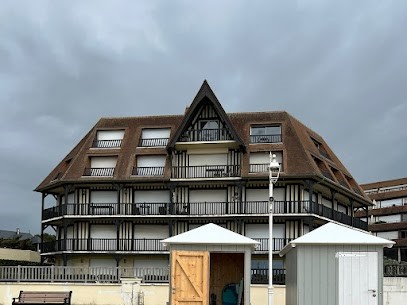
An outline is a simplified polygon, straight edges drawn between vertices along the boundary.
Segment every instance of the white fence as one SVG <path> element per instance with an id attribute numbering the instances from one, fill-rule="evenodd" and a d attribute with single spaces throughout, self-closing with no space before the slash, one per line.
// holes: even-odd
<path id="1" fill-rule="evenodd" d="M 121 278 L 139 278 L 146 283 L 152 282 L 159 283 L 168 282 L 169 271 L 168 268 L 132 268 L 116 267 L 112 268 L 106 267 L 77 267 L 55 266 L 0 266 L 0 282 L 84 282 L 119 283 Z"/>

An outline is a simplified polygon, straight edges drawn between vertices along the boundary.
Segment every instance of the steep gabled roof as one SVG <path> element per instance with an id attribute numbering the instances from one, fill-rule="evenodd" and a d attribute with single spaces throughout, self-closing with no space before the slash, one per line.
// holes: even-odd
<path id="1" fill-rule="evenodd" d="M 226 113 L 206 80 L 205 79 L 202 85 L 189 108 L 188 108 L 186 112 L 183 120 L 180 126 L 171 138 L 167 146 L 167 150 L 170 151 L 174 148 L 175 144 L 182 134 L 188 127 L 200 109 L 200 106 L 204 103 L 210 103 L 214 108 L 221 119 L 226 125 L 232 137 L 239 145 L 242 150 L 245 150 L 245 146 L 243 141 L 235 129 Z"/>

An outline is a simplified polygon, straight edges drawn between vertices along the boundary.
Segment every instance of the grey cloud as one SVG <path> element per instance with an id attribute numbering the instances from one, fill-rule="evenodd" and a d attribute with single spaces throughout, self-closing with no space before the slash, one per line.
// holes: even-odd
<path id="1" fill-rule="evenodd" d="M 191 101 L 203 80 L 207 79 L 227 112 L 278 110 L 286 110 L 324 137 L 358 182 L 365 182 L 406 176 L 407 166 L 404 161 L 407 143 L 404 121 L 407 101 L 404 87 L 407 82 L 407 41 L 403 38 L 407 23 L 407 3 L 400 1 L 313 1 L 210 1 L 201 2 L 171 1 L 5 1 L 0 8 L 0 103 L 3 110 L 0 114 L 0 156 L 4 162 L 0 177 L 0 200 L 5 208 L 0 220 L 4 229 L 14 229 L 18 211 L 31 210 L 32 217 L 24 218 L 21 229 L 39 230 L 40 196 L 31 191 L 102 116 L 128 116 L 182 113 Z"/>

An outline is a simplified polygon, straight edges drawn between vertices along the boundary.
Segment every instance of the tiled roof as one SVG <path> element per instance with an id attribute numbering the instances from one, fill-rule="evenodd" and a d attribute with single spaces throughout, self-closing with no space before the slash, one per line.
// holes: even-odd
<path id="1" fill-rule="evenodd" d="M 275 111 L 273 112 L 248 112 L 224 114 L 236 133 L 236 138 L 245 148 L 241 150 L 246 152 L 243 157 L 242 177 L 248 179 L 249 153 L 256 151 L 269 151 L 270 149 L 283 152 L 284 171 L 281 175 L 282 178 L 298 178 L 305 177 L 316 178 L 320 181 L 324 180 L 356 196 L 366 202 L 371 202 L 321 136 L 284 111 Z M 170 128 L 172 137 L 177 134 L 186 117 L 194 109 L 188 108 L 185 114 L 179 115 L 147 116 L 142 117 L 102 118 L 95 125 L 75 147 L 37 187 L 36 192 L 50 189 L 63 183 L 83 183 L 82 174 L 89 161 L 89 156 L 118 156 L 114 177 L 104 178 L 86 178 L 86 182 L 96 181 L 101 183 L 115 181 L 120 182 L 133 181 L 141 178 L 135 178 L 131 175 L 136 158 L 136 154 L 152 154 L 167 155 L 168 153 L 165 147 L 157 148 L 139 148 L 138 146 L 143 128 Z M 271 148 L 270 143 L 258 144 L 250 144 L 250 127 L 254 124 L 282 124 L 282 143 L 274 143 Z M 124 129 L 125 133 L 122 143 L 121 148 L 96 150 L 90 148 L 98 130 L 109 130 L 111 129 Z M 213 98 L 210 88 L 206 90 L 203 98 Z M 160 182 L 169 178 L 170 170 L 165 170 L 166 175 L 159 178 Z M 166 164 L 167 169 L 170 165 L 168 156 Z M 198 94 L 193 103 L 197 103 Z M 315 143 L 321 146 L 319 149 Z"/>

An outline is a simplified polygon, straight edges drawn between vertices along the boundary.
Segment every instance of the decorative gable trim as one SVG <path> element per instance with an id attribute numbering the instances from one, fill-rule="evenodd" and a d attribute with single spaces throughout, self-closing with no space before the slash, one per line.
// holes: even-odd
<path id="1" fill-rule="evenodd" d="M 197 114 L 203 104 L 208 104 L 212 106 L 218 114 L 219 118 L 223 121 L 231 135 L 232 139 L 238 143 L 239 147 L 243 152 L 247 149 L 244 143 L 236 131 L 229 118 L 206 80 L 205 79 L 202 85 L 190 106 L 185 113 L 184 118 L 177 131 L 173 135 L 170 140 L 167 146 L 167 151 L 170 153 L 174 148 L 177 141 L 186 130 L 193 120 Z"/>

